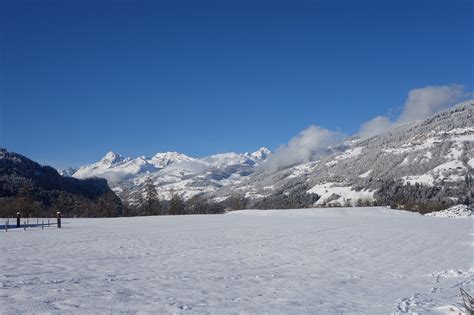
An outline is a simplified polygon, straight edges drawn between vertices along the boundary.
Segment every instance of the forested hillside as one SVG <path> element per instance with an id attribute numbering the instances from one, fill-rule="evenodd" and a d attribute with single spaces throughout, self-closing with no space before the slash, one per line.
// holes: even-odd
<path id="1" fill-rule="evenodd" d="M 109 187 L 105 179 L 93 178 L 82 180 L 74 178 L 61 176 L 53 167 L 43 166 L 19 154 L 9 152 L 5 149 L 0 149 L 0 217 L 10 217 L 21 211 L 23 216 L 51 216 L 59 210 L 63 216 L 94 217 L 108 217 L 121 215 L 123 210 L 121 201 Z"/>

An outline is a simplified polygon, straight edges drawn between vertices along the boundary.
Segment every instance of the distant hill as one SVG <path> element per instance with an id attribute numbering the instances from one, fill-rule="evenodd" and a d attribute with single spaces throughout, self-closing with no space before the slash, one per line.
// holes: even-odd
<path id="1" fill-rule="evenodd" d="M 106 180 L 97 178 L 91 178 L 83 180 L 61 176 L 53 167 L 43 166 L 17 153 L 10 152 L 0 147 L 0 217 L 12 217 L 18 210 L 25 216 L 51 216 L 57 211 L 61 211 L 64 216 L 100 217 L 122 215 L 122 202 L 109 187 Z"/>

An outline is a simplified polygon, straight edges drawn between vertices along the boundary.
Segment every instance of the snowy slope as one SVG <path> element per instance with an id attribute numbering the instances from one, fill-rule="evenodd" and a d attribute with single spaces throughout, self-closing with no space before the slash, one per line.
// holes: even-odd
<path id="1" fill-rule="evenodd" d="M 368 139 L 360 139 L 353 137 L 334 147 L 332 154 L 324 155 L 313 161 L 272 172 L 259 172 L 241 182 L 219 190 L 214 197 L 219 199 L 226 198 L 237 191 L 251 198 L 256 199 L 266 196 L 286 194 L 313 193 L 321 197 L 315 205 L 339 205 L 363 203 L 378 201 L 384 204 L 390 204 L 395 188 L 402 197 L 405 192 L 398 188 L 409 185 L 424 188 L 407 188 L 410 197 L 421 199 L 436 195 L 437 199 L 452 203 L 461 202 L 472 192 L 472 183 L 474 152 L 474 99 L 435 115 L 427 119 L 393 127 L 385 133 Z"/>
<path id="2" fill-rule="evenodd" d="M 64 219 L 63 229 L 11 230 L 7 233 L 0 230 L 2 265 L 0 269 L 0 297 L 2 314 L 127 314 L 131 313 L 174 314 L 234 314 L 238 313 L 263 314 L 375 314 L 430 313 L 458 314 L 461 310 L 460 288 L 473 293 L 474 263 L 472 258 L 473 234 L 472 219 L 455 220 L 431 217 L 383 208 L 340 208 L 279 211 L 240 211 L 222 215 L 148 217 L 101 219 Z"/>

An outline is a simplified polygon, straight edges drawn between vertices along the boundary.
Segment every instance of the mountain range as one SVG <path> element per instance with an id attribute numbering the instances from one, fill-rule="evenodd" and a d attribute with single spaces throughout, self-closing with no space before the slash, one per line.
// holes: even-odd
<path id="1" fill-rule="evenodd" d="M 445 205 L 471 201 L 474 196 L 472 188 L 472 179 L 474 164 L 474 100 L 470 100 L 423 120 L 394 125 L 384 133 L 367 138 L 356 135 L 333 144 L 320 154 L 305 162 L 278 169 L 269 170 L 263 166 L 273 155 L 268 149 L 262 148 L 252 153 L 224 153 L 201 158 L 193 158 L 177 152 L 159 153 L 152 157 L 125 158 L 115 152 L 109 152 L 98 162 L 75 169 L 60 170 L 60 174 L 77 178 L 102 177 L 107 179 L 111 187 L 121 198 L 133 203 L 139 200 L 145 181 L 150 177 L 156 187 L 160 198 L 167 199 L 174 193 L 178 193 L 186 200 L 198 194 L 218 203 L 236 195 L 246 198 L 252 206 L 262 208 L 279 208 L 302 204 L 308 206 L 333 206 L 367 204 L 395 204 L 402 207 L 414 202 L 427 202 Z"/>
<path id="2" fill-rule="evenodd" d="M 158 153 L 150 158 L 143 156 L 135 158 L 124 157 L 117 153 L 109 152 L 98 162 L 75 169 L 70 168 L 57 170 L 64 176 L 70 176 L 81 179 L 95 177 L 107 178 L 109 184 L 118 195 L 133 203 L 137 202 L 146 180 L 151 178 L 157 188 L 158 196 L 162 199 L 169 199 L 173 193 L 179 193 L 185 200 L 198 194 L 213 192 L 227 185 L 237 183 L 254 172 L 256 168 L 264 162 L 272 154 L 269 150 L 263 147 L 253 153 L 236 153 L 232 152 L 213 155 L 201 158 L 194 158 L 178 152 L 172 152 Z"/>

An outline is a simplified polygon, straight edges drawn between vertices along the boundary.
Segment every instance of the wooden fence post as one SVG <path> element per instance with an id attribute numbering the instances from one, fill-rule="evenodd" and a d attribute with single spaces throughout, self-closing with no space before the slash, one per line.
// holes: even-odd
<path id="1" fill-rule="evenodd" d="M 58 210 L 57 215 L 57 227 L 60 228 L 61 228 L 61 214 Z"/>
<path id="2" fill-rule="evenodd" d="M 24 225 L 23 225 L 25 232 L 26 230 L 26 221 L 24 221 Z"/>
<path id="3" fill-rule="evenodd" d="M 9 232 L 8 231 L 9 220 L 7 220 L 5 227 L 5 232 Z"/>
<path id="4" fill-rule="evenodd" d="M 44 228 L 44 220 L 42 220 L 42 231 Z"/>
<path id="5" fill-rule="evenodd" d="M 20 228 L 20 220 L 21 216 L 20 212 L 17 212 L 17 228 Z"/>

